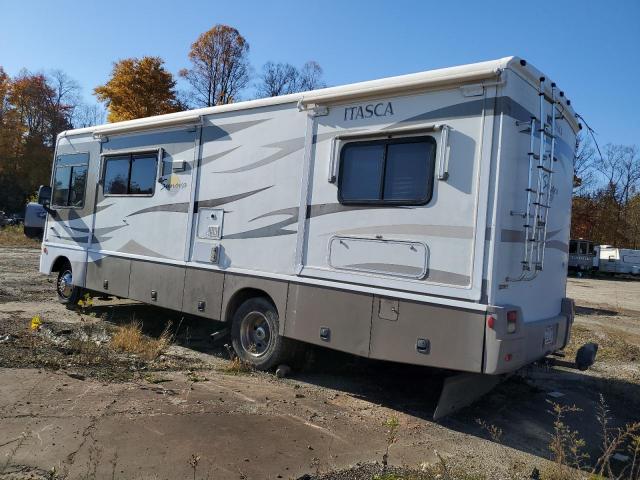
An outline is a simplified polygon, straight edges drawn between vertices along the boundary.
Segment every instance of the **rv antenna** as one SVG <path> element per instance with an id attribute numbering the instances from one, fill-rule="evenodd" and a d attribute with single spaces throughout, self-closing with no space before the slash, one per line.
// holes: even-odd
<path id="1" fill-rule="evenodd" d="M 591 135 L 593 139 L 599 154 L 600 158 L 600 159 L 603 163 L 603 157 L 598 143 L 595 137 L 595 132 L 581 115 L 575 112 L 575 116 L 581 120 L 585 125 L 588 131 Z"/>

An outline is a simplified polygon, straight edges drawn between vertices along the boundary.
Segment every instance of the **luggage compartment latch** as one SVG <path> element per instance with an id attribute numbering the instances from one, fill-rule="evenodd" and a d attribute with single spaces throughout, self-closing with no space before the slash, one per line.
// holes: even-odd
<path id="1" fill-rule="evenodd" d="M 430 352 L 430 341 L 427 339 L 422 338 L 418 338 L 416 344 L 416 350 L 418 353 L 425 354 L 429 354 Z"/>
<path id="2" fill-rule="evenodd" d="M 326 327 L 321 327 L 320 330 L 320 339 L 324 341 L 330 341 L 331 333 L 330 328 Z"/>

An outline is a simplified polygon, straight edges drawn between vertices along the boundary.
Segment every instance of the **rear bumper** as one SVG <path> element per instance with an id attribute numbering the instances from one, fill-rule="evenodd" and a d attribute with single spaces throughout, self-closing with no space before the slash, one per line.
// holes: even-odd
<path id="1" fill-rule="evenodd" d="M 506 333 L 506 321 L 502 321 L 506 315 L 506 311 L 516 309 L 516 307 L 493 307 L 490 313 L 496 317 L 495 328 L 486 328 L 484 362 L 484 373 L 491 374 L 499 374 L 511 372 L 542 358 L 555 351 L 563 349 L 570 339 L 570 332 L 574 317 L 574 301 L 564 297 L 560 314 L 550 318 L 526 322 L 518 321 L 515 333 Z M 517 318 L 523 318 L 520 313 Z"/>

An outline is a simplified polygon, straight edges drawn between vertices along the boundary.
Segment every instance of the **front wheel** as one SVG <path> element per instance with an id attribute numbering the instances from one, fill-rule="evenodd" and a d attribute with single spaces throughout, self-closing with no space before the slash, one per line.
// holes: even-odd
<path id="1" fill-rule="evenodd" d="M 72 308 L 76 306 L 82 295 L 82 289 L 73 284 L 73 274 L 71 265 L 69 263 L 65 263 L 59 270 L 56 285 L 56 289 L 59 302 L 65 305 L 69 308 Z"/>
<path id="2" fill-rule="evenodd" d="M 296 347 L 295 342 L 279 335 L 279 320 L 277 311 L 271 302 L 264 298 L 259 297 L 246 300 L 236 311 L 232 321 L 232 345 L 239 358 L 260 370 L 268 370 L 276 367 L 292 358 Z"/>

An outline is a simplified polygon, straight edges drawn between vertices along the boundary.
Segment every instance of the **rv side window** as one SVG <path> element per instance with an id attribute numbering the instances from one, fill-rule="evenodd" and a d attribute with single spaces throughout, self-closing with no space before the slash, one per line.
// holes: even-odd
<path id="1" fill-rule="evenodd" d="M 88 154 L 72 154 L 57 156 L 54 174 L 52 201 L 52 206 L 57 207 L 63 207 L 80 208 L 84 205 L 84 201 L 88 166 Z"/>
<path id="2" fill-rule="evenodd" d="M 339 201 L 344 204 L 386 204 L 423 205 L 429 202 L 432 196 L 436 143 L 433 137 L 423 136 L 347 143 L 341 150 L 338 189 Z"/>
<path id="3" fill-rule="evenodd" d="M 157 169 L 157 155 L 153 154 L 132 154 L 109 157 L 105 158 L 104 177 L 104 195 L 132 195 L 151 196 L 154 192 Z"/>

